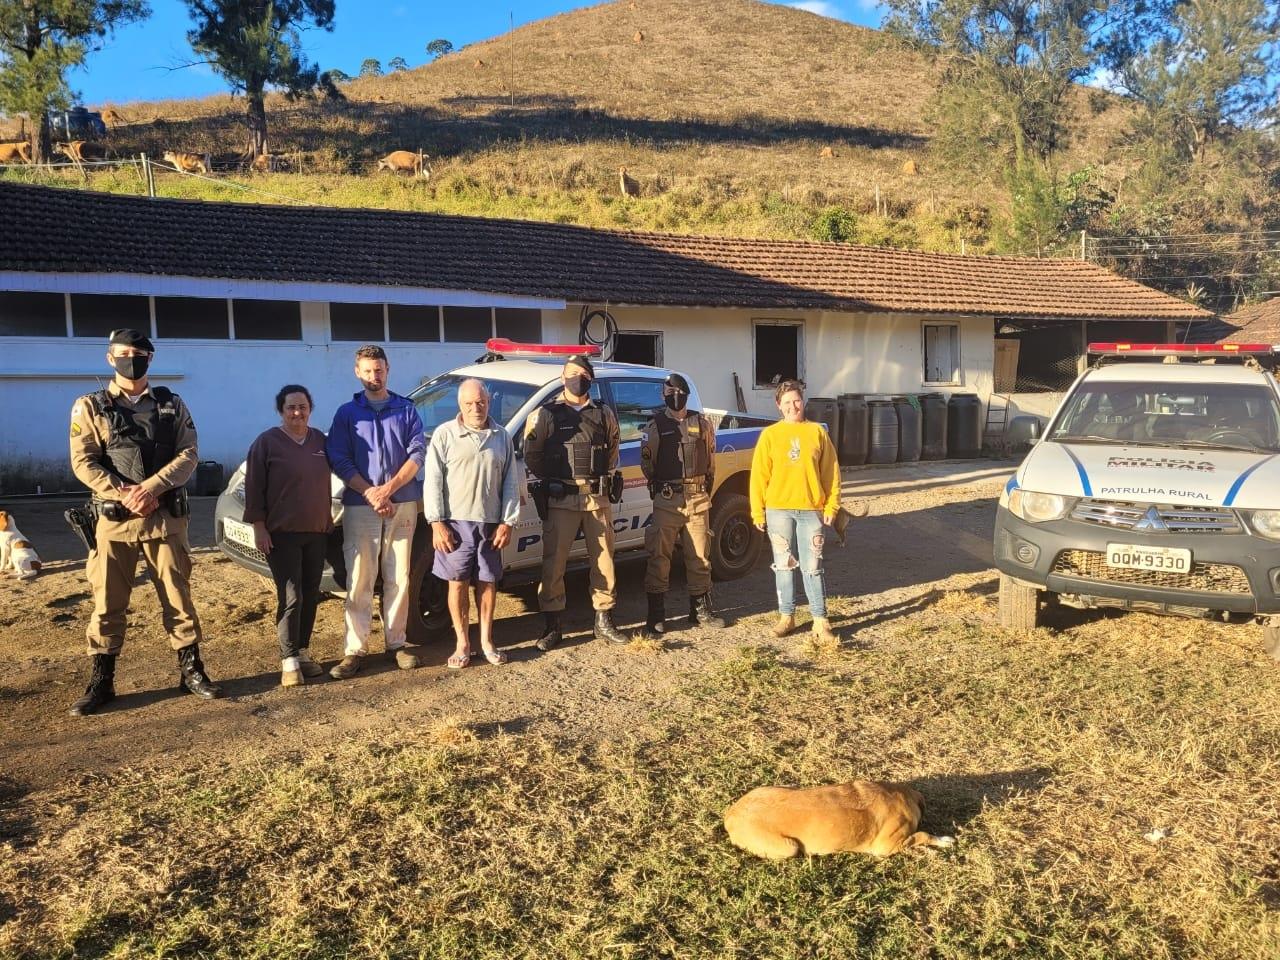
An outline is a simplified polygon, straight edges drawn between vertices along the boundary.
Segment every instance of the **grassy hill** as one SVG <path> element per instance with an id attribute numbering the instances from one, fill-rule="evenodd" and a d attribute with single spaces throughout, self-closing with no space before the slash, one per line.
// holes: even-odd
<path id="1" fill-rule="evenodd" d="M 343 85 L 346 103 L 268 101 L 272 149 L 292 157 L 290 173 L 251 177 L 234 171 L 226 175 L 259 191 L 308 202 L 511 216 L 634 228 L 783 237 L 810 235 L 824 208 L 839 206 L 856 215 L 856 240 L 951 250 L 964 238 L 972 250 L 984 247 L 995 190 L 932 167 L 925 105 L 937 82 L 933 65 L 886 34 L 785 7 L 745 0 L 624 0 L 554 16 L 456 52 L 424 67 Z M 194 100 L 110 104 L 131 121 L 111 134 L 118 156 L 159 155 L 167 148 L 215 154 L 231 168 L 243 138 L 242 103 L 226 95 Z M 1123 162 L 1116 149 L 1125 111 L 1080 92 L 1077 109 L 1090 113 L 1087 138 L 1070 146 L 1066 164 L 1116 170 Z M 433 173 L 427 182 L 406 182 L 374 173 L 376 158 L 393 149 L 424 150 Z M 165 195 L 272 201 L 259 193 L 165 175 L 159 185 Z M 142 183 L 136 172 L 90 175 L 97 188 L 137 192 Z M 621 199 L 618 183 L 621 166 L 640 184 L 640 197 Z"/>

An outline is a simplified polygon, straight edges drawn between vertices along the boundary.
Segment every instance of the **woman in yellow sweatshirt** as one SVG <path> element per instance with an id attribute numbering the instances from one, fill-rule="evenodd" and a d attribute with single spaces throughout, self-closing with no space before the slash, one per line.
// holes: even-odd
<path id="1" fill-rule="evenodd" d="M 840 477 L 836 451 L 824 427 L 805 418 L 803 384 L 792 379 L 779 384 L 774 399 L 784 419 L 764 429 L 754 451 L 750 484 L 751 516 L 758 530 L 767 531 L 772 550 L 780 618 L 772 633 L 781 638 L 794 628 L 795 597 L 794 570 L 799 569 L 813 619 L 813 631 L 820 639 L 834 639 L 826 613 L 825 588 L 822 566 L 826 529 L 832 523 L 839 508 Z"/>

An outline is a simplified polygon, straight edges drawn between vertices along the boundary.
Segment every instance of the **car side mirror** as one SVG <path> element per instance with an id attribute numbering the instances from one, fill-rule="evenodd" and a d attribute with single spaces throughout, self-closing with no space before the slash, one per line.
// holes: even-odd
<path id="1" fill-rule="evenodd" d="M 1016 416 L 1010 421 L 1006 434 L 1006 440 L 1010 448 L 1016 451 L 1023 451 L 1031 449 L 1041 439 L 1043 426 L 1039 417 L 1028 415 L 1024 416 Z"/>

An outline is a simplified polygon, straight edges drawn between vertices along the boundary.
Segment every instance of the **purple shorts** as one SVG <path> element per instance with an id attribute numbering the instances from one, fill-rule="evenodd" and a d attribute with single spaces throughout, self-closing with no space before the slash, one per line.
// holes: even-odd
<path id="1" fill-rule="evenodd" d="M 476 582 L 496 582 L 501 579 L 503 563 L 500 551 L 493 546 L 492 538 L 498 524 L 451 520 L 443 521 L 460 543 L 453 551 L 446 553 L 436 550 L 433 565 L 433 573 L 442 580 Z"/>

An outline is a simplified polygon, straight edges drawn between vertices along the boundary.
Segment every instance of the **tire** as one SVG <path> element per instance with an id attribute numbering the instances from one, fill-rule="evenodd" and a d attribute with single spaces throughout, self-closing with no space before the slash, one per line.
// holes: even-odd
<path id="1" fill-rule="evenodd" d="M 1263 636 L 1263 648 L 1265 652 L 1275 660 L 1280 661 L 1280 625 L 1274 624 L 1266 624 L 1262 626 Z"/>
<path id="2" fill-rule="evenodd" d="M 408 643 L 421 646 L 440 639 L 451 631 L 451 620 L 448 610 L 447 585 L 432 573 L 433 554 L 430 526 L 420 518 L 414 537 L 411 553 L 409 585 L 411 599 L 407 620 L 406 633 Z"/>
<path id="3" fill-rule="evenodd" d="M 718 497 L 712 507 L 709 518 L 711 538 L 710 560 L 713 578 L 718 581 L 738 580 L 750 572 L 758 560 L 762 546 L 762 538 L 751 522 L 749 499 L 742 494 L 732 493 Z"/>
<path id="4" fill-rule="evenodd" d="M 1002 573 L 999 578 L 998 601 L 999 622 L 1003 628 L 1018 631 L 1031 631 L 1039 625 L 1039 596 L 1041 591 L 1034 587 L 1021 584 Z"/>

